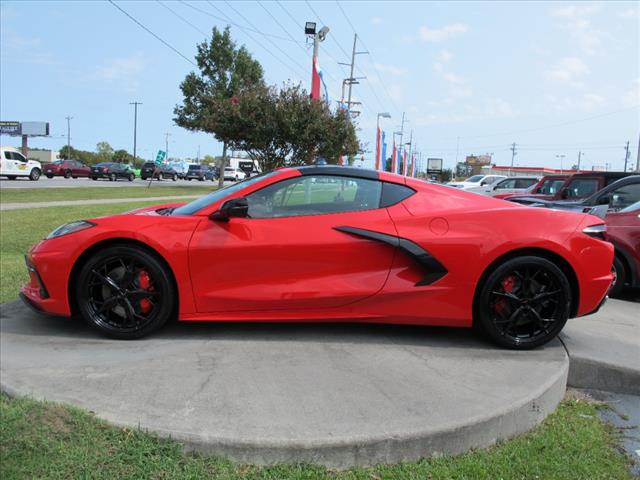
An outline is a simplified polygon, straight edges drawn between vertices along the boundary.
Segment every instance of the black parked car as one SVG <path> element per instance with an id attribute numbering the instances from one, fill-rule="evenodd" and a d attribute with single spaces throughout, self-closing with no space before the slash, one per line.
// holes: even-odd
<path id="1" fill-rule="evenodd" d="M 185 178 L 190 181 L 194 179 L 201 181 L 208 180 L 215 181 L 213 180 L 217 179 L 216 170 L 207 165 L 189 165 L 189 167 Z"/>
<path id="2" fill-rule="evenodd" d="M 619 179 L 586 198 L 579 201 L 559 200 L 540 200 L 530 205 L 535 206 L 582 212 L 590 212 L 592 208 L 601 205 L 608 205 L 608 212 L 614 212 L 626 208 L 640 200 L 640 175 L 634 175 Z"/>
<path id="3" fill-rule="evenodd" d="M 141 179 L 146 180 L 152 177 L 158 179 L 171 179 L 176 182 L 178 178 L 177 172 L 173 169 L 165 165 L 158 165 L 153 162 L 147 162 L 142 165 L 141 171 Z"/>
<path id="4" fill-rule="evenodd" d="M 119 179 L 126 179 L 132 182 L 135 178 L 135 174 L 124 165 L 119 163 L 111 162 L 102 162 L 91 167 L 90 176 L 91 180 L 96 180 L 99 178 L 106 178 L 110 181 L 115 181 Z"/>

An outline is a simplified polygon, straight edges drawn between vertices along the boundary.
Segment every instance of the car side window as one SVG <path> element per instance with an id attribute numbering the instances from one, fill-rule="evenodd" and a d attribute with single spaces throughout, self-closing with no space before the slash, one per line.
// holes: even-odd
<path id="1" fill-rule="evenodd" d="M 382 188 L 382 183 L 376 180 L 326 175 L 314 175 L 291 178 L 266 187 L 250 194 L 246 197 L 249 207 L 248 215 L 252 218 L 271 218 L 338 213 L 367 210 L 379 208 Z"/>
<path id="2" fill-rule="evenodd" d="M 525 189 L 528 188 L 537 182 L 537 180 L 533 179 L 517 179 L 515 183 L 515 188 L 521 188 Z"/>
<path id="3" fill-rule="evenodd" d="M 629 185 L 623 186 L 611 192 L 609 206 L 613 209 L 623 209 L 639 201 L 640 201 L 640 184 L 631 184 Z"/>
<path id="4" fill-rule="evenodd" d="M 571 182 L 567 189 L 568 193 L 568 198 L 582 198 L 590 195 L 594 193 L 598 190 L 598 179 L 576 179 Z"/>
<path id="5" fill-rule="evenodd" d="M 510 189 L 515 188 L 516 183 L 516 179 L 509 179 L 500 182 L 496 185 L 496 189 Z"/>

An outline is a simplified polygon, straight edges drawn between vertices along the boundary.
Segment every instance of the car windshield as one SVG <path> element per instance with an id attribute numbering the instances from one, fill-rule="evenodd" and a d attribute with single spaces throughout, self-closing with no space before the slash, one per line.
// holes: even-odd
<path id="1" fill-rule="evenodd" d="M 226 187 L 214 191 L 207 195 L 175 209 L 172 213 L 172 215 L 190 215 L 216 202 L 225 197 L 253 184 L 277 173 L 278 172 L 270 172 L 238 182 Z"/>
<path id="2" fill-rule="evenodd" d="M 563 185 L 564 185 L 565 181 L 564 179 L 549 179 L 544 181 L 538 190 L 538 194 L 552 195 L 558 192 Z"/>
<path id="3" fill-rule="evenodd" d="M 59 165 L 63 163 L 65 161 L 63 160 L 59 160 L 51 162 L 51 165 Z"/>
<path id="4" fill-rule="evenodd" d="M 113 164 L 109 162 L 102 162 L 95 165 L 97 167 L 109 167 Z"/>
<path id="5" fill-rule="evenodd" d="M 631 212 L 635 211 L 640 210 L 640 201 L 638 201 L 619 211 L 622 212 Z"/>
<path id="6" fill-rule="evenodd" d="M 465 180 L 467 182 L 476 183 L 480 181 L 480 180 L 485 177 L 482 175 L 475 175 Z"/>

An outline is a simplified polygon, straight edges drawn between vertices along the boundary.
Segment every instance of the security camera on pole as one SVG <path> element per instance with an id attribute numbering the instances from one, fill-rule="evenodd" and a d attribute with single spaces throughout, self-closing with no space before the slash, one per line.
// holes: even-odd
<path id="1" fill-rule="evenodd" d="M 311 99 L 316 100 L 320 100 L 320 94 L 321 80 L 317 60 L 319 47 L 319 43 L 325 40 L 326 36 L 329 31 L 329 27 L 324 26 L 316 33 L 316 22 L 306 22 L 305 27 L 305 34 L 313 39 L 312 77 L 311 86 Z"/>

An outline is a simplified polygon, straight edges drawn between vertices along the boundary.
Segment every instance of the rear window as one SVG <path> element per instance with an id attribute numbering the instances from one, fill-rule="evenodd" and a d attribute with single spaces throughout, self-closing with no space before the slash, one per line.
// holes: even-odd
<path id="1" fill-rule="evenodd" d="M 582 179 L 576 179 L 572 180 L 567 189 L 568 193 L 568 198 L 583 198 L 589 196 L 594 193 L 598 190 L 598 180 L 594 178 L 586 178 Z"/>
<path id="2" fill-rule="evenodd" d="M 190 171 L 196 171 L 201 169 L 202 168 L 201 165 L 190 165 L 188 169 Z"/>
<path id="3" fill-rule="evenodd" d="M 142 168 L 153 168 L 155 167 L 155 163 L 151 162 L 147 162 L 143 164 Z"/>

